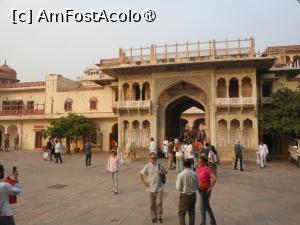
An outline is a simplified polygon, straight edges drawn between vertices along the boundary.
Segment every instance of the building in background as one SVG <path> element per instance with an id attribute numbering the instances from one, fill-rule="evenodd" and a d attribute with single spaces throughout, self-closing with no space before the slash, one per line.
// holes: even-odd
<path id="1" fill-rule="evenodd" d="M 45 81 L 20 83 L 12 71 L 8 71 L 14 82 L 1 82 L 8 74 L 0 72 L 0 107 L 0 145 L 4 145 L 4 135 L 8 132 L 12 144 L 16 135 L 20 134 L 20 146 L 24 149 L 33 149 L 40 148 L 44 143 L 41 134 L 41 130 L 49 125 L 50 121 L 66 115 L 70 112 L 80 114 L 92 119 L 98 126 L 97 135 L 93 137 L 98 149 L 108 150 L 112 141 L 117 141 L 120 148 L 126 148 L 134 143 L 140 150 L 148 148 L 150 137 L 154 137 L 159 147 L 165 136 L 172 138 L 181 136 L 188 123 L 189 129 L 198 130 L 205 130 L 206 138 L 219 149 L 221 157 L 225 160 L 232 160 L 233 144 L 239 140 L 246 146 L 245 158 L 254 160 L 259 138 L 263 138 L 271 147 L 271 153 L 283 154 L 284 140 L 278 146 L 276 135 L 259 133 L 259 125 L 256 115 L 259 107 L 267 107 L 272 100 L 270 95 L 284 85 L 294 90 L 298 84 L 300 71 L 300 46 L 292 46 L 270 47 L 261 55 L 256 54 L 254 38 L 242 40 L 201 42 L 159 46 L 153 45 L 136 49 L 119 49 L 119 57 L 111 59 L 102 59 L 96 67 L 85 70 L 84 75 L 76 81 L 70 80 L 59 75 L 47 75 Z"/>

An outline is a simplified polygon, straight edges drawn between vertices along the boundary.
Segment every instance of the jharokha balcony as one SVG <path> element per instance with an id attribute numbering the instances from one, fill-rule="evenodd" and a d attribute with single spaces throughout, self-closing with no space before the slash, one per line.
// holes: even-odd
<path id="1" fill-rule="evenodd" d="M 32 105 L 2 105 L 2 109 L 0 112 L 0 116 L 12 116 L 17 115 L 15 116 L 28 115 L 41 115 L 45 114 L 45 104 L 36 104 Z"/>
<path id="2" fill-rule="evenodd" d="M 234 107 L 247 106 L 254 106 L 256 104 L 256 100 L 255 97 L 239 97 L 235 98 L 217 98 L 217 105 L 220 107 L 226 107 L 230 106 Z"/>
<path id="3" fill-rule="evenodd" d="M 150 110 L 151 106 L 151 101 L 143 100 L 145 101 L 124 101 L 114 102 L 112 107 L 114 108 L 112 109 L 125 110 L 132 110 L 136 109 L 141 110 Z"/>

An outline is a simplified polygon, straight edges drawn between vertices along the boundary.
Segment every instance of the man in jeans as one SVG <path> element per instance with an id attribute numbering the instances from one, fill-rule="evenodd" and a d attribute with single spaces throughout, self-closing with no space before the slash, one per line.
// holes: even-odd
<path id="1" fill-rule="evenodd" d="M 184 169 L 181 173 L 178 174 L 176 184 L 176 188 L 180 193 L 178 210 L 179 218 L 180 225 L 186 225 L 185 217 L 186 213 L 187 211 L 189 215 L 189 225 L 194 225 L 195 223 L 195 209 L 196 197 L 196 193 L 198 190 L 199 186 L 198 175 L 191 168 L 192 164 L 190 160 L 186 159 L 183 161 Z"/>
<path id="2" fill-rule="evenodd" d="M 244 148 L 242 144 L 241 144 L 239 140 L 234 146 L 235 158 L 234 168 L 236 171 L 237 167 L 237 162 L 239 159 L 240 165 L 240 171 L 241 171 L 245 170 L 243 168 L 243 152 Z"/>
<path id="3" fill-rule="evenodd" d="M 161 178 L 161 174 L 162 175 L 168 174 L 165 168 L 162 164 L 157 162 L 157 156 L 156 152 L 150 152 L 149 157 L 150 162 L 147 164 L 145 166 L 140 172 L 140 177 L 142 181 L 145 186 L 148 193 L 150 205 L 150 211 L 152 219 L 152 223 L 156 223 L 157 221 L 161 224 L 163 223 L 162 216 L 163 211 L 162 204 L 163 193 L 164 185 Z"/>

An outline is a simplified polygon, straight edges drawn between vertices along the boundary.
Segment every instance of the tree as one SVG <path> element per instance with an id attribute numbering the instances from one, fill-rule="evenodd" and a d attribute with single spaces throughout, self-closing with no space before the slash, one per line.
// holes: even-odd
<path id="1" fill-rule="evenodd" d="M 282 88 L 272 95 L 273 100 L 272 104 L 270 108 L 264 109 L 258 114 L 258 119 L 263 130 L 269 132 L 276 132 L 281 135 L 297 136 L 300 135 L 300 91 L 298 87 L 296 91 L 293 91 L 287 88 Z"/>
<path id="2" fill-rule="evenodd" d="M 49 136 L 53 138 L 57 138 L 59 139 L 66 138 L 66 148 L 67 154 L 70 154 L 70 146 L 71 140 L 75 140 L 76 146 L 77 148 L 77 142 L 79 138 L 80 137 L 84 135 L 88 136 L 96 132 L 96 128 L 94 123 L 93 123 L 87 118 L 81 115 L 78 115 L 73 113 L 69 113 L 67 117 L 61 117 L 60 119 L 51 121 L 50 126 L 45 132 Z"/>

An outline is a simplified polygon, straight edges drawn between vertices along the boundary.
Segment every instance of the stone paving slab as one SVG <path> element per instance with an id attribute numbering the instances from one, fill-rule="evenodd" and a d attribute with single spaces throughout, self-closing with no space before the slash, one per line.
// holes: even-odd
<path id="1" fill-rule="evenodd" d="M 112 185 L 111 176 L 106 174 L 106 167 L 107 153 L 93 154 L 91 169 L 84 167 L 84 154 L 62 155 L 64 164 L 57 164 L 42 159 L 42 153 L 22 151 L 0 152 L 0 163 L 4 165 L 8 173 L 11 169 L 13 164 L 17 164 L 22 188 L 22 192 L 18 199 L 18 203 L 12 207 L 17 225 L 132 225 L 151 224 L 150 219 L 146 192 L 139 178 L 139 172 L 147 161 L 125 162 L 121 170 L 119 178 L 120 192 L 117 196 L 110 192 Z M 267 169 L 260 169 L 254 164 L 248 164 L 245 172 L 236 171 L 232 170 L 232 166 L 228 164 L 221 165 L 218 171 L 219 177 L 211 198 L 211 204 L 219 225 L 300 225 L 300 168 L 287 161 L 270 162 Z M 176 171 L 172 170 L 168 174 L 164 197 L 164 220 L 166 225 L 178 225 L 177 211 L 178 203 L 178 194 L 175 189 Z M 196 224 L 200 224 L 199 200 L 197 195 Z"/>

